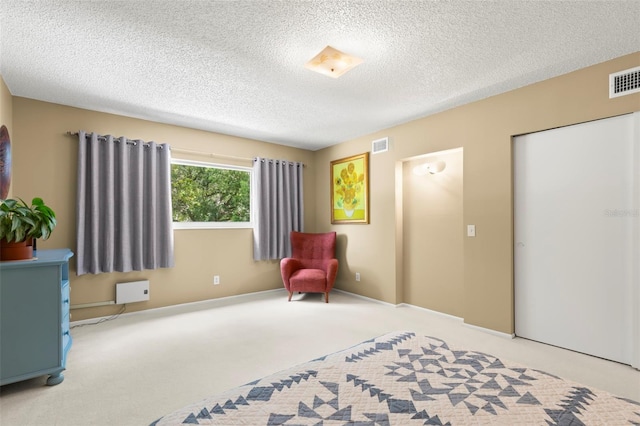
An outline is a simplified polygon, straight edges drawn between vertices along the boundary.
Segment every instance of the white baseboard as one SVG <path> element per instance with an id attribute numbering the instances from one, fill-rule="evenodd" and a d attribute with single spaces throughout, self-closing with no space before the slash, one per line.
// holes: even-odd
<path id="1" fill-rule="evenodd" d="M 417 309 L 427 312 L 431 314 L 436 315 L 456 321 L 460 321 L 464 326 L 472 328 L 476 330 L 506 339 L 512 339 L 516 337 L 516 334 L 503 333 L 503 332 L 482 327 L 464 322 L 464 318 L 459 317 L 430 309 L 420 306 L 412 305 L 408 303 L 400 303 L 396 305 L 367 297 L 357 294 L 342 290 L 335 290 L 348 294 L 375 302 L 384 304 L 390 306 L 394 306 L 397 308 L 408 307 L 406 308 Z"/>
<path id="2" fill-rule="evenodd" d="M 408 308 L 421 310 L 439 316 L 444 317 L 458 321 L 463 322 L 463 318 L 433 310 L 410 304 L 406 303 L 402 303 L 395 306 L 400 307 L 408 307 Z"/>
<path id="3" fill-rule="evenodd" d="M 466 323 L 462 323 L 466 326 L 476 330 L 480 331 L 500 337 L 508 339 L 513 339 L 516 337 L 515 334 L 511 334 L 497 331 L 495 330 L 477 326 L 470 324 Z"/>
<path id="4" fill-rule="evenodd" d="M 240 302 L 244 299 L 250 299 L 267 293 L 280 292 L 284 292 L 285 288 L 278 288 L 256 292 L 199 301 L 148 309 L 139 311 L 122 313 L 121 315 L 116 314 L 83 320 L 74 321 L 70 322 L 70 327 L 101 322 L 113 317 L 118 316 L 122 317 L 155 312 L 163 310 L 178 309 L 189 306 L 206 305 L 213 307 L 217 305 L 234 301 Z M 465 323 L 463 318 L 406 303 L 394 304 L 343 290 L 334 288 L 333 291 L 342 293 L 371 302 L 397 308 L 404 307 L 426 311 L 432 314 L 462 322 L 465 326 L 490 334 L 504 338 L 513 339 L 516 334 L 510 334 Z"/>
<path id="5" fill-rule="evenodd" d="M 500 332 L 495 330 L 477 326 L 470 324 L 464 322 L 464 318 L 459 317 L 425 308 L 405 303 L 402 303 L 396 306 L 401 307 L 408 307 L 413 309 L 417 309 L 429 312 L 429 313 L 459 321 L 465 326 L 479 331 L 497 336 L 502 338 L 511 339 L 515 338 L 515 334 L 511 334 Z"/>
<path id="6" fill-rule="evenodd" d="M 132 312 L 126 312 L 119 315 L 118 314 L 114 314 L 102 317 L 98 317 L 70 322 L 70 327 L 101 322 L 115 316 L 124 317 L 133 315 L 146 314 L 163 310 L 178 309 L 189 306 L 204 305 L 209 305 L 212 307 L 223 303 L 227 303 L 236 299 L 240 303 L 244 299 L 249 299 L 266 293 L 279 292 L 285 291 L 283 287 L 282 289 L 274 289 L 262 291 L 211 299 L 166 306 L 148 309 Z"/>
<path id="7" fill-rule="evenodd" d="M 344 290 L 333 288 L 332 291 L 338 292 L 350 295 L 351 296 L 362 299 L 372 302 L 386 305 L 392 307 L 396 307 L 397 305 L 387 302 L 372 298 L 349 292 Z"/>
<path id="8" fill-rule="evenodd" d="M 421 310 L 428 312 L 435 315 L 441 316 L 460 321 L 463 321 L 463 318 L 425 308 L 419 306 L 413 305 L 406 303 L 394 304 L 376 299 L 364 296 L 344 290 L 334 288 L 332 291 L 340 292 L 345 294 L 372 302 L 392 307 L 399 308 L 404 307 Z"/>

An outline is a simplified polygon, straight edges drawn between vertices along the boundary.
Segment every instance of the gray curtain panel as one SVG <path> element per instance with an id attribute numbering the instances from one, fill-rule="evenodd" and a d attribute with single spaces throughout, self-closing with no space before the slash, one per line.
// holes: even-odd
<path id="1" fill-rule="evenodd" d="M 174 266 L 171 196 L 171 157 L 169 145 L 127 140 L 123 137 L 102 136 L 79 131 L 77 206 L 77 274 L 112 272 L 123 272 L 170 267 Z"/>
<path id="2" fill-rule="evenodd" d="M 291 230 L 300 231 L 304 230 L 303 175 L 303 163 L 259 158 L 255 158 L 254 163 L 254 178 L 256 182 L 257 215 L 254 228 L 254 260 L 280 259 L 291 255 L 291 248 L 289 236 Z"/>

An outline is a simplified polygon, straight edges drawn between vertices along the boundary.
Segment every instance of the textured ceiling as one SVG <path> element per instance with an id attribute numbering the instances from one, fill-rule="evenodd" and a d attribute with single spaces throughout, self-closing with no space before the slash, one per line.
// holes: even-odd
<path id="1" fill-rule="evenodd" d="M 385 1 L 381 0 L 361 1 L 149 1 L 27 1 L 1 0 L 0 72 L 13 95 L 315 150 L 418 118 L 640 50 L 640 1 Z M 304 69 L 304 64 L 327 45 L 364 59 L 363 64 L 336 80 Z"/>

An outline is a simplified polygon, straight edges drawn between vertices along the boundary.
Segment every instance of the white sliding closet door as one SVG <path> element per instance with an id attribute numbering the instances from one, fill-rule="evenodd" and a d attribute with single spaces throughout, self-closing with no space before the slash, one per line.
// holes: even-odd
<path id="1" fill-rule="evenodd" d="M 640 115 L 636 113 L 517 137 L 514 141 L 514 215 L 515 327 L 516 335 L 635 366 L 640 365 L 639 274 L 638 223 L 640 219 L 638 177 L 640 173 L 638 162 Z"/>

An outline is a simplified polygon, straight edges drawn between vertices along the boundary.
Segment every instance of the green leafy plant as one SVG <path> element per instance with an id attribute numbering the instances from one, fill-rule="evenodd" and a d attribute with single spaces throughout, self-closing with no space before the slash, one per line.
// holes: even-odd
<path id="1" fill-rule="evenodd" d="M 4 239 L 9 242 L 18 242 L 33 238 L 37 238 L 45 240 L 49 238 L 57 223 L 54 211 L 44 203 L 41 198 L 35 197 L 29 206 L 22 198 L 1 200 L 0 205 L 0 239 Z"/>

